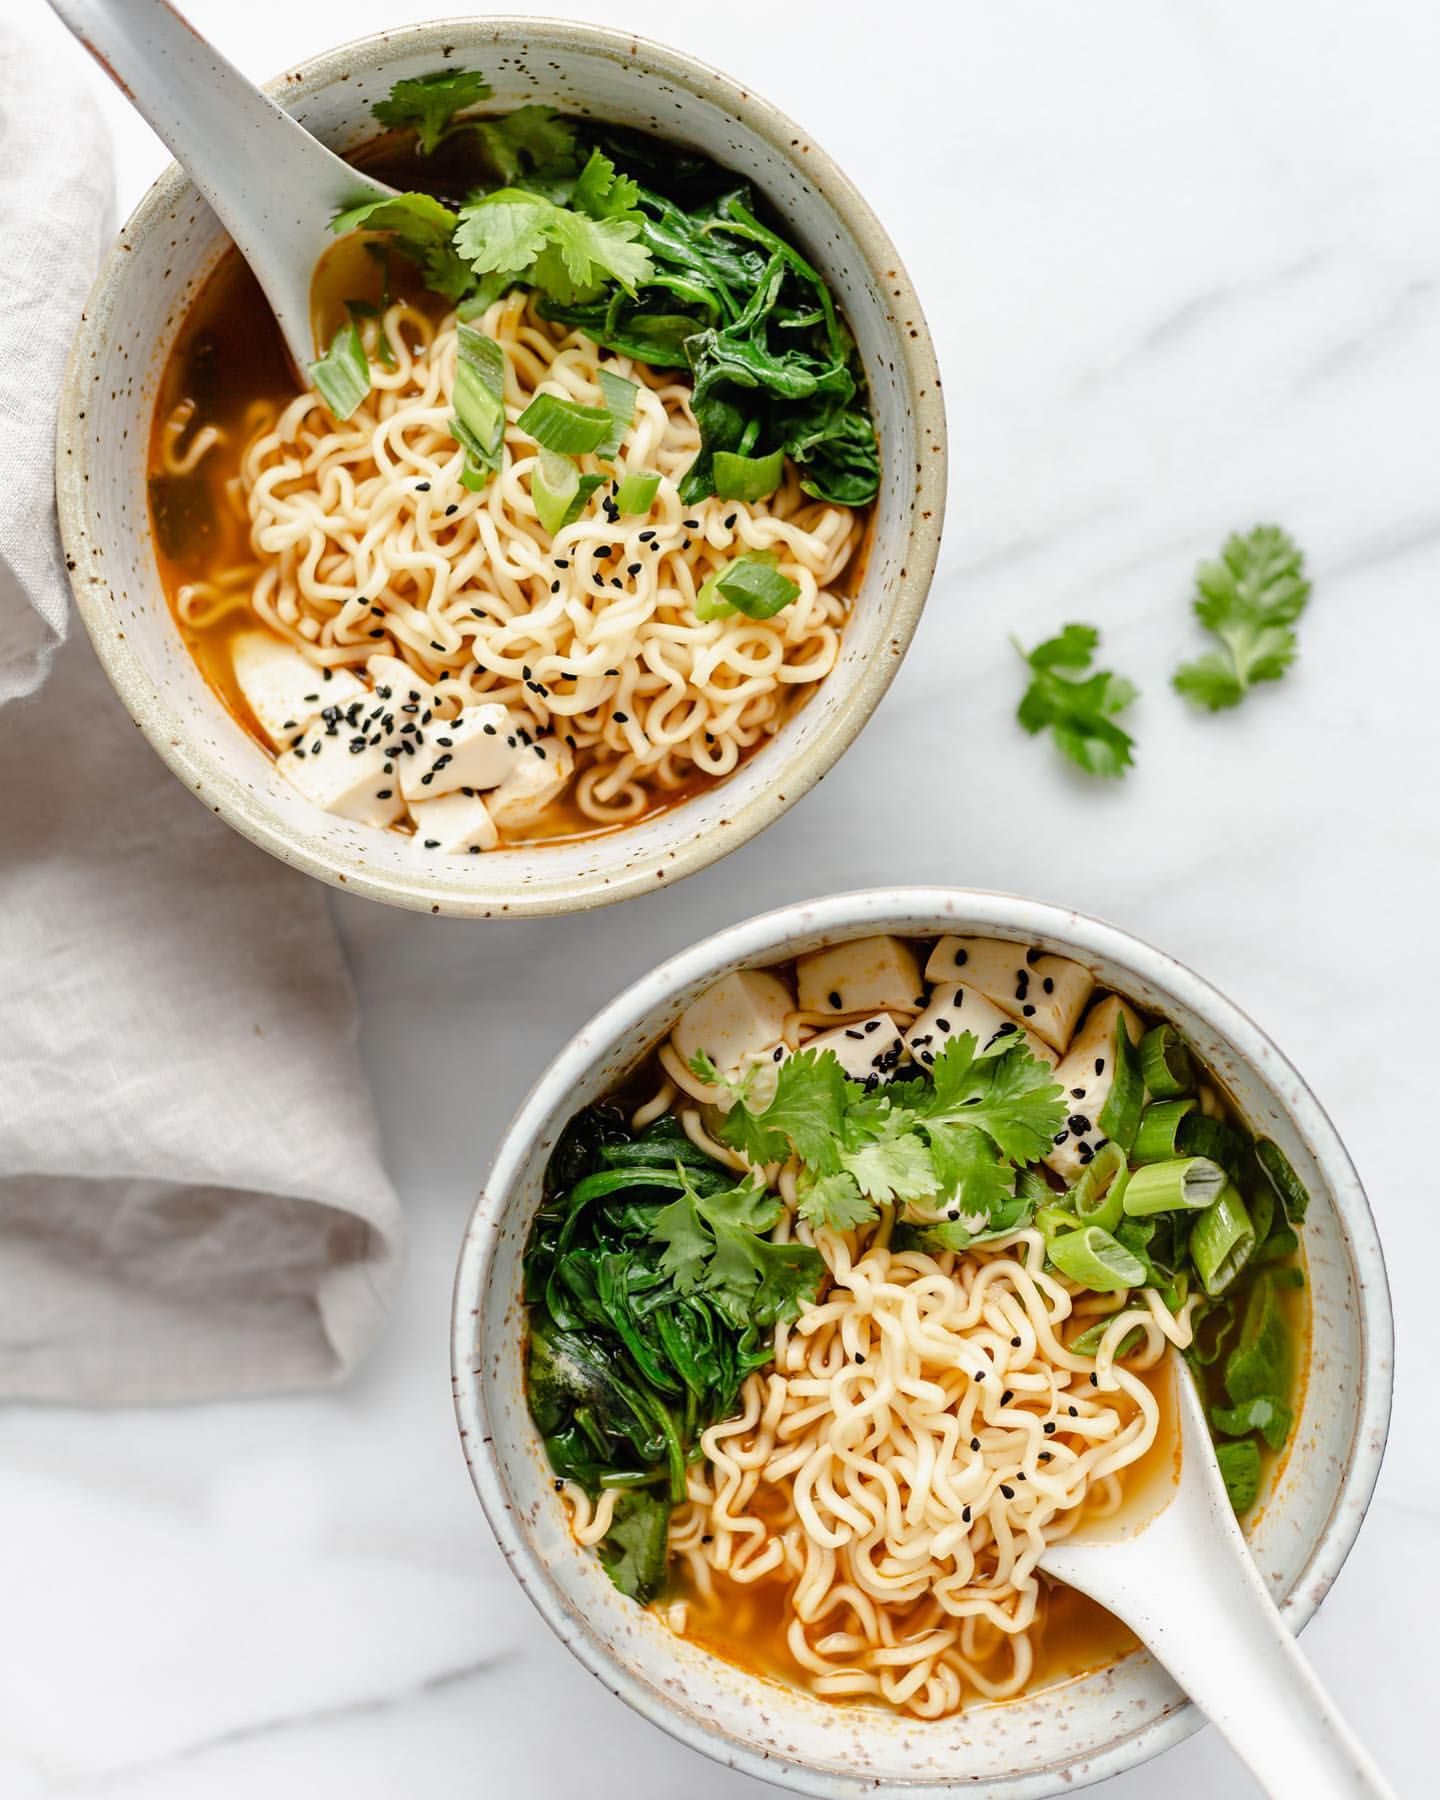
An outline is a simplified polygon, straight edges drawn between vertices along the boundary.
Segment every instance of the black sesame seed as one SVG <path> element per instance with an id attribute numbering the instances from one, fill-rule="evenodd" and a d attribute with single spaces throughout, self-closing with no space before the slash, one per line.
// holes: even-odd
<path id="1" fill-rule="evenodd" d="M 1008 1484 L 1002 1483 L 1000 1487 L 1001 1494 L 1008 1500 L 1014 1499 L 1014 1489 Z"/>
<path id="2" fill-rule="evenodd" d="M 423 847 L 430 849 L 434 849 L 439 847 L 439 840 L 431 839 L 427 839 L 423 841 Z M 560 1483 L 556 1482 L 556 1486 L 559 1487 Z"/>
<path id="3" fill-rule="evenodd" d="M 643 542 L 648 542 L 654 539 L 656 535 L 654 529 L 641 531 L 638 535 L 638 541 Z"/>
<path id="4" fill-rule="evenodd" d="M 373 640 L 377 640 L 383 638 L 385 634 L 384 630 L 380 628 L 374 628 L 369 631 L 368 636 Z"/>
<path id="5" fill-rule="evenodd" d="M 1043 990 L 1046 994 L 1053 994 L 1055 985 L 1053 978 L 1045 977 L 1042 984 Z"/>
<path id="6" fill-rule="evenodd" d="M 833 1008 L 837 1010 L 841 1009 L 842 1001 L 841 996 L 838 990 L 831 990 L 827 997 L 829 1005 Z"/>
<path id="7" fill-rule="evenodd" d="M 685 519 L 681 522 L 684 529 L 693 531 L 700 529 L 700 521 L 697 519 Z"/>
<path id="8" fill-rule="evenodd" d="M 1002 1393 L 1000 1405 L 1005 1406 L 1010 1404 L 1014 1397 L 1013 1390 L 1006 1390 Z"/>
<path id="9" fill-rule="evenodd" d="M 1096 1075 L 1102 1075 L 1105 1068 L 1105 1058 L 1096 1058 L 1094 1066 Z"/>
<path id="10" fill-rule="evenodd" d="M 970 1505 L 966 1505 L 962 1510 L 962 1522 L 970 1523 L 972 1515 L 972 1510 Z"/>
<path id="11" fill-rule="evenodd" d="M 445 508 L 445 516 L 450 517 L 455 515 L 459 509 L 458 503 L 452 503 Z"/>
<path id="12" fill-rule="evenodd" d="M 622 724 L 629 722 L 629 714 L 622 710 L 616 710 L 613 714 L 613 718 L 615 722 Z"/>
<path id="13" fill-rule="evenodd" d="M 725 518 L 724 525 L 727 530 L 733 530 L 738 520 L 738 514 L 732 513 Z"/>
<path id="14" fill-rule="evenodd" d="M 979 1452 L 981 1448 L 981 1444 L 978 1437 L 972 1436 L 970 1443 L 970 1448 L 972 1452 Z"/>
<path id="15" fill-rule="evenodd" d="M 1022 1012 L 1023 1016 L 1028 1018 L 1034 1016 L 1037 1010 L 1034 1004 L 1026 1004 L 1022 1006 Z"/>
<path id="16" fill-rule="evenodd" d="M 383 800 L 387 800 L 393 796 L 393 789 L 386 788 L 378 791 L 376 797 Z"/>
<path id="17" fill-rule="evenodd" d="M 865 1354 L 860 1352 L 855 1352 L 854 1361 L 858 1364 L 863 1364 L 867 1361 Z"/>
<path id="18" fill-rule="evenodd" d="M 1083 1087 L 1073 1087 L 1071 1090 L 1072 1097 L 1076 1099 L 1085 1099 L 1087 1090 Z"/>
<path id="19" fill-rule="evenodd" d="M 1057 1428 L 1055 1421 L 1049 1420 L 1044 1422 L 1042 1429 L 1046 1435 L 1053 1435 Z"/>
<path id="20" fill-rule="evenodd" d="M 550 585 L 550 591 L 552 595 L 560 593 L 561 585 L 560 580 L 554 580 Z"/>
<path id="21" fill-rule="evenodd" d="M 428 480 L 417 482 L 415 491 L 420 492 L 429 492 L 431 488 L 431 484 Z"/>
<path id="22" fill-rule="evenodd" d="M 965 965 L 968 961 L 968 951 L 963 948 L 958 948 L 954 954 L 954 963 L 957 968 Z"/>

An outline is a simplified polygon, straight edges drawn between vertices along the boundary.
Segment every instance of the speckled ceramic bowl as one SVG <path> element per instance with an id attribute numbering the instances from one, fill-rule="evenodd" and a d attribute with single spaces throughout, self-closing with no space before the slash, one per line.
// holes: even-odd
<path id="1" fill-rule="evenodd" d="M 934 353 L 917 300 L 890 240 L 852 184 L 798 126 L 733 80 L 668 47 L 586 25 L 519 18 L 478 18 L 396 29 L 318 56 L 273 84 L 271 90 L 319 138 L 344 153 L 375 135 L 369 107 L 396 80 L 454 62 L 484 70 L 499 108 L 536 101 L 652 130 L 705 152 L 753 181 L 832 283 L 862 352 L 882 444 L 884 476 L 867 567 L 837 668 L 783 730 L 729 779 L 652 820 L 593 841 L 497 851 L 480 858 L 447 857 L 398 834 L 369 830 L 313 808 L 225 712 L 181 643 L 158 579 L 148 524 L 145 460 L 150 418 L 163 361 L 191 301 L 229 241 L 178 166 L 163 175 L 127 224 L 95 285 L 76 344 L 60 414 L 58 489 L 63 536 L 80 611 L 122 703 L 181 781 L 234 827 L 283 860 L 355 892 L 416 909 L 467 916 L 570 912 L 650 890 L 713 862 L 769 824 L 828 770 L 861 729 L 894 675 L 923 607 L 937 552 L 945 495 L 945 423 Z"/>
<path id="2" fill-rule="evenodd" d="M 631 987 L 583 1029 L 546 1071 L 507 1133 L 471 1220 L 458 1269 L 453 1326 L 454 1389 L 463 1446 L 481 1501 L 510 1565 L 550 1625 L 605 1684 L 653 1721 L 705 1753 L 787 1789 L 828 1799 L 885 1793 L 921 1800 L 965 1790 L 1017 1800 L 1038 1800 L 1127 1769 L 1184 1738 L 1203 1721 L 1146 1653 L 1037 1697 L 929 1723 L 826 1703 L 741 1672 L 674 1637 L 660 1621 L 617 1593 L 592 1555 L 573 1544 L 523 1398 L 521 1255 L 551 1149 L 569 1116 L 607 1091 L 670 1027 L 680 1010 L 718 976 L 880 930 L 922 936 L 959 931 L 1021 940 L 1084 962 L 1099 979 L 1174 1022 L 1231 1090 L 1246 1118 L 1280 1143 L 1313 1197 L 1304 1229 L 1313 1311 L 1312 1359 L 1293 1445 L 1252 1532 L 1252 1550 L 1295 1630 L 1311 1618 L 1359 1530 L 1378 1472 L 1390 1415 L 1392 1332 L 1384 1263 L 1362 1187 L 1332 1124 L 1296 1072 L 1251 1019 L 1180 963 L 1110 925 L 1048 905 L 982 892 L 918 887 L 842 895 L 786 907 L 711 936 Z"/>

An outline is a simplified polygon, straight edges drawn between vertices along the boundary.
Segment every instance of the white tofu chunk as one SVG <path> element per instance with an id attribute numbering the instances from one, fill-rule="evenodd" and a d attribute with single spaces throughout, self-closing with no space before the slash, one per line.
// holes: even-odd
<path id="1" fill-rule="evenodd" d="M 787 985 L 771 973 L 751 970 L 734 973 L 713 984 L 684 1010 L 672 1031 L 672 1041 L 679 1057 L 687 1065 L 702 1051 L 712 1061 L 722 1077 L 733 1080 L 756 1061 L 772 1054 L 780 1046 L 786 1017 L 795 1007 Z"/>
<path id="2" fill-rule="evenodd" d="M 869 1014 L 884 1010 L 901 1010 L 907 1014 L 925 1005 L 925 995 L 917 960 L 907 944 L 891 935 L 875 935 L 802 956 L 796 962 L 799 1010 L 820 1014 Z"/>
<path id="3" fill-rule="evenodd" d="M 951 1039 L 967 1031 L 974 1034 L 979 1054 L 1001 1051 L 1021 1037 L 1032 1054 L 1053 1067 L 1059 1059 L 1045 1042 L 1010 1018 L 988 998 L 960 983 L 943 983 L 932 990 L 930 1005 L 905 1036 L 913 1060 L 929 1067 Z"/>
<path id="4" fill-rule="evenodd" d="M 447 854 L 482 852 L 496 847 L 500 836 L 485 804 L 478 794 L 456 792 L 431 799 L 410 802 L 410 811 L 415 827 L 416 842 L 423 848 Z"/>
<path id="5" fill-rule="evenodd" d="M 413 736 L 423 740 L 416 751 L 399 758 L 401 788 L 407 802 L 431 799 L 465 788 L 487 790 L 499 787 L 516 766 L 521 756 L 531 754 L 517 737 L 515 722 L 504 705 L 492 702 L 466 707 L 454 720 L 433 722 Z"/>
<path id="6" fill-rule="evenodd" d="M 515 829 L 533 822 L 563 790 L 571 778 L 574 766 L 573 754 L 560 738 L 545 736 L 523 746 L 518 759 L 488 802 L 492 817 L 501 828 Z"/>
<path id="7" fill-rule="evenodd" d="M 348 707 L 353 700 L 369 698 L 365 686 L 346 668 L 331 669 L 328 674 L 291 645 L 263 630 L 238 633 L 231 646 L 232 668 L 246 704 L 273 746 L 285 748 L 322 710 L 331 706 Z"/>
<path id="8" fill-rule="evenodd" d="M 1142 1030 L 1138 1017 L 1122 1000 L 1113 995 L 1105 997 L 1092 1009 L 1055 1072 L 1055 1079 L 1061 1085 L 1068 1116 L 1060 1139 L 1043 1160 L 1069 1183 L 1076 1180 L 1105 1139 L 1098 1120 L 1109 1100 L 1115 1077 L 1114 1047 L 1117 1017 L 1123 1017 L 1130 1040 L 1138 1043 Z"/>
<path id="9" fill-rule="evenodd" d="M 277 767 L 318 806 L 331 813 L 377 828 L 395 823 L 406 811 L 394 765 L 384 748 L 368 744 L 356 755 L 342 729 L 339 735 L 327 735 L 323 728 L 308 733 L 304 743 L 278 756 Z"/>
<path id="10" fill-rule="evenodd" d="M 925 972 L 928 981 L 961 980 L 1034 1032 L 1063 1056 L 1080 1016 L 1094 991 L 1094 979 L 1089 970 L 1070 960 L 1007 941 L 949 935 L 941 939 L 929 957 Z"/>
<path id="11" fill-rule="evenodd" d="M 904 1041 L 900 1030 L 888 1013 L 881 1011 L 869 1017 L 815 1036 L 802 1045 L 803 1051 L 834 1052 L 845 1074 L 871 1088 L 894 1077 L 902 1051 Z"/>

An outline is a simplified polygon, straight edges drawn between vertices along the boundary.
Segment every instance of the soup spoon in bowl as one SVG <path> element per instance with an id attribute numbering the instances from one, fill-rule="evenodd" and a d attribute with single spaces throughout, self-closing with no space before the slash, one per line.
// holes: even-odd
<path id="1" fill-rule="evenodd" d="M 1179 1470 L 1172 1482 L 1146 1482 L 1133 1504 L 1046 1547 L 1039 1564 L 1047 1573 L 1090 1596 L 1128 1625 L 1214 1724 L 1269 1795 L 1285 1800 L 1391 1800 L 1392 1791 L 1334 1706 L 1296 1645 L 1250 1554 L 1228 1498 L 1196 1385 L 1182 1365 L 1171 1370 L 1179 1424 Z"/>
<path id="2" fill-rule="evenodd" d="M 293 363 L 302 376 L 317 353 L 311 319 L 311 284 L 316 265 L 331 242 L 329 221 L 349 206 L 392 195 L 396 190 L 360 174 L 329 150 L 229 63 L 165 0 L 49 0 L 54 11 L 106 71 L 183 166 L 249 264 L 275 314 Z"/>

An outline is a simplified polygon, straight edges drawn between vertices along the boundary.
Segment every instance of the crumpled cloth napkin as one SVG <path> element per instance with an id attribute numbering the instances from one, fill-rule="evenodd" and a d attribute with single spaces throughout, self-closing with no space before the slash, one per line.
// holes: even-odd
<path id="1" fill-rule="evenodd" d="M 111 153 L 78 50 L 48 19 L 0 19 L 0 1397 L 118 1403 L 271 1391 L 334 1381 L 351 1369 L 381 1328 L 398 1277 L 402 1231 L 357 1050 L 355 999 L 321 888 L 234 836 L 177 783 L 125 716 L 70 609 L 53 505 L 53 430 L 64 362 L 90 280 L 111 230 Z"/>

